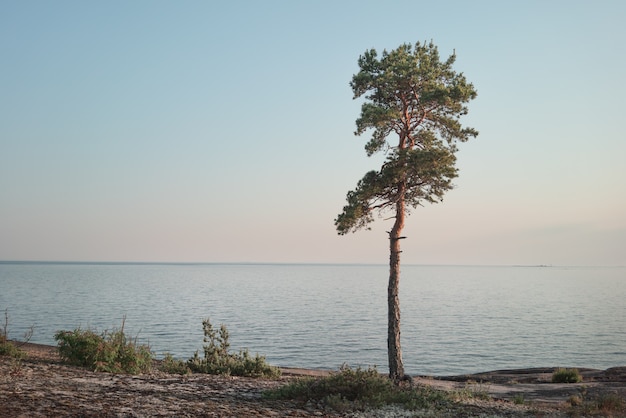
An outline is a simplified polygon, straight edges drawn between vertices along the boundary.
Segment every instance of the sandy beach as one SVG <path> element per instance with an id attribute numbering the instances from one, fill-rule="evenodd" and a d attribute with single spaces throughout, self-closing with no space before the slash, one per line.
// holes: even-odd
<path id="1" fill-rule="evenodd" d="M 218 376 L 195 374 L 184 376 L 168 374 L 155 370 L 147 374 L 135 376 L 93 372 L 61 363 L 55 347 L 35 344 L 24 344 L 21 348 L 28 353 L 23 360 L 0 356 L 0 417 L 96 416 L 101 417 L 163 417 L 167 416 L 188 417 L 312 417 L 355 416 L 408 416 L 392 409 L 342 414 L 326 410 L 320 405 L 268 400 L 262 398 L 262 391 L 284 384 L 291 379 L 304 375 L 319 376 L 329 372 L 300 369 L 283 369 L 283 376 L 277 380 Z M 626 367 L 605 370 L 579 369 L 584 379 L 581 384 L 554 384 L 549 381 L 554 368 L 497 371 L 465 376 L 438 377 L 416 376 L 414 383 L 467 394 L 455 409 L 435 416 L 556 417 L 571 416 L 571 397 L 593 399 L 608 395 L 626 398 Z M 621 416 L 614 413 L 605 416 Z M 484 395 L 473 397 L 472 393 Z"/>

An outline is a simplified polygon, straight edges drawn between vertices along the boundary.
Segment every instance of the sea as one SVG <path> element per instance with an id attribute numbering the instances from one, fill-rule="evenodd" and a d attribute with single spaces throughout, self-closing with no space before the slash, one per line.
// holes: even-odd
<path id="1" fill-rule="evenodd" d="M 0 330 L 19 341 L 32 329 L 30 342 L 55 345 L 54 332 L 79 328 L 102 332 L 121 328 L 139 343 L 148 344 L 158 358 L 168 353 L 179 359 L 188 359 L 203 346 L 202 320 L 209 318 L 214 327 L 224 323 L 230 334 L 231 350 L 263 355 L 269 363 L 277 366 L 335 370 L 345 364 L 354 367 L 375 367 L 384 372 L 387 368 L 387 265 L 267 264 L 185 264 L 0 262 Z M 603 369 L 626 365 L 626 267 L 499 266 L 444 266 L 404 265 L 401 272 L 400 296 L 403 357 L 406 373 L 439 376 L 531 367 L 571 367 Z"/>

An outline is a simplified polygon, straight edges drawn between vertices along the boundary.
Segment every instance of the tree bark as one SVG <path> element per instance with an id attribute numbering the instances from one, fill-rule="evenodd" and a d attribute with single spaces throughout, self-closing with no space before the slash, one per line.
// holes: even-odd
<path id="1" fill-rule="evenodd" d="M 404 378 L 404 371 L 400 335 L 400 315 L 399 296 L 400 262 L 400 239 L 403 239 L 400 235 L 404 226 L 405 212 L 405 207 L 403 187 L 401 187 L 402 196 L 396 204 L 396 214 L 394 226 L 389 233 L 390 245 L 390 271 L 388 289 L 388 347 L 389 369 L 389 376 L 394 382 L 398 382 Z"/>

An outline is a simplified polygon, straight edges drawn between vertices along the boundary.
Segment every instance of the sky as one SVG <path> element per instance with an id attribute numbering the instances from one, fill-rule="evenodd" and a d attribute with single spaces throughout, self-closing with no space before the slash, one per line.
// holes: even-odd
<path id="1" fill-rule="evenodd" d="M 339 237 L 333 225 L 348 192 L 367 171 L 379 168 L 384 156 L 367 157 L 364 146 L 370 135 L 353 135 L 362 102 L 354 99 L 348 82 L 358 70 L 357 57 L 370 48 L 391 50 L 402 44 L 433 40 L 443 59 L 456 51 L 455 70 L 463 73 L 479 93 L 461 122 L 480 131 L 479 136 L 461 145 L 457 155 L 459 176 L 442 203 L 414 209 L 407 221 L 401 261 L 411 264 L 511 265 L 626 265 L 626 144 L 624 106 L 626 95 L 626 1 L 459 1 L 203 1 L 115 0 L 107 2 L 0 0 L 0 260 L 83 261 L 325 263 L 387 263 L 390 220 L 378 219 L 371 230 Z"/>

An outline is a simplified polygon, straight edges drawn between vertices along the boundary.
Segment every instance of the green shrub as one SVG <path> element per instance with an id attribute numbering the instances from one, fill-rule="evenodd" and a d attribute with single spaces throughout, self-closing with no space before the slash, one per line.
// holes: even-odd
<path id="1" fill-rule="evenodd" d="M 0 356 L 7 356 L 16 358 L 20 359 L 25 357 L 26 353 L 15 345 L 14 343 L 8 340 L 4 337 L 0 335 Z"/>
<path id="2" fill-rule="evenodd" d="M 160 365 L 159 370 L 171 374 L 176 374 L 185 375 L 191 373 L 191 371 L 189 367 L 185 361 L 174 358 L 170 353 L 166 353 L 165 356 Z"/>
<path id="3" fill-rule="evenodd" d="M 235 354 L 229 352 L 229 332 L 222 323 L 219 330 L 214 329 L 208 318 L 202 322 L 204 334 L 204 356 L 200 357 L 197 350 L 192 358 L 188 360 L 187 364 L 193 372 L 225 375 L 275 378 L 280 376 L 280 370 L 276 367 L 270 366 L 266 361 L 265 357 L 257 354 L 252 358 L 247 349 Z"/>
<path id="4" fill-rule="evenodd" d="M 8 308 L 5 312 L 5 320 L 3 325 L 0 329 L 0 356 L 6 356 L 13 357 L 19 359 L 26 357 L 26 353 L 22 350 L 12 341 L 8 340 L 8 325 L 9 321 Z M 25 340 L 28 341 L 32 335 L 33 326 L 25 335 Z"/>
<path id="5" fill-rule="evenodd" d="M 58 343 L 57 349 L 62 360 L 69 364 L 86 367 L 95 367 L 97 360 L 97 354 L 99 346 L 105 343 L 102 336 L 90 330 L 83 330 L 78 328 L 72 331 L 59 331 L 55 333 L 54 338 Z"/>
<path id="6" fill-rule="evenodd" d="M 58 344 L 58 349 L 61 359 L 70 364 L 91 368 L 96 371 L 101 371 L 113 373 L 123 373 L 136 374 L 150 370 L 152 363 L 152 353 L 147 345 L 137 345 L 136 341 L 128 340 L 124 332 L 124 320 L 121 329 L 110 332 L 105 330 L 101 335 L 91 330 L 83 330 L 79 328 L 72 331 L 58 331 L 54 337 Z"/>
<path id="7" fill-rule="evenodd" d="M 397 404 L 413 410 L 421 408 L 438 408 L 448 404 L 451 399 L 443 392 L 434 390 L 429 387 L 421 386 L 416 388 L 396 385 L 387 377 L 382 375 L 374 368 L 362 369 L 352 369 L 344 365 L 339 372 L 322 378 L 301 378 L 279 388 L 264 392 L 264 396 L 268 399 L 287 399 L 306 403 L 310 402 L 321 403 L 325 406 L 339 411 L 354 410 L 363 410 L 369 408 L 377 408 L 387 405 Z"/>
<path id="8" fill-rule="evenodd" d="M 577 369 L 567 369 L 559 368 L 553 373 L 552 378 L 552 383 L 578 383 L 583 381 L 582 377 Z"/>

